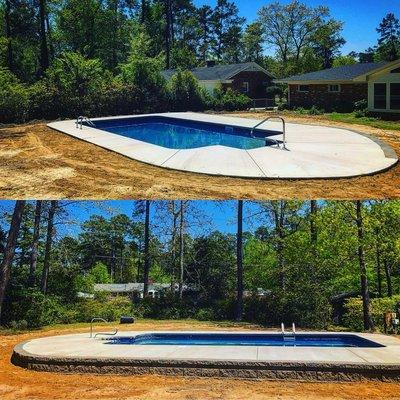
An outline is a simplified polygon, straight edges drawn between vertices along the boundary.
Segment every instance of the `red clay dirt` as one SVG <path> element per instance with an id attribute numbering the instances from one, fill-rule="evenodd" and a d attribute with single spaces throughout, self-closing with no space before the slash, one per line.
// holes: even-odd
<path id="1" fill-rule="evenodd" d="M 79 328 L 62 327 L 14 335 L 0 335 L 0 400 L 61 399 L 75 400 L 90 399 L 102 400 L 107 399 L 172 400 L 212 400 L 216 399 L 239 400 L 251 399 L 256 400 L 276 399 L 283 400 L 347 400 L 351 399 L 366 400 L 391 400 L 400 399 L 400 384 L 375 382 L 345 383 L 308 383 L 283 381 L 248 381 L 244 380 L 166 377 L 153 375 L 139 376 L 128 376 L 75 374 L 71 375 L 31 371 L 14 366 L 10 362 L 13 347 L 17 344 L 32 338 L 70 333 L 88 332 L 89 327 Z M 235 327 L 189 321 L 172 322 L 168 321 L 162 322 L 144 321 L 134 324 L 134 330 L 162 329 L 164 330 L 189 329 L 240 329 Z"/>
<path id="2" fill-rule="evenodd" d="M 264 200 L 287 199 L 341 199 L 346 200 L 365 199 L 400 198 L 400 164 L 386 172 L 374 175 L 347 179 L 277 180 L 270 180 L 217 177 L 169 170 L 145 164 L 57 132 L 46 127 L 45 123 L 0 128 L 0 198 L 7 199 L 27 198 L 32 199 L 139 199 L 243 199 Z M 400 132 L 383 130 L 364 126 L 330 122 L 312 117 L 299 117 L 287 116 L 287 120 L 292 122 L 315 123 L 333 126 L 345 127 L 370 134 L 390 144 L 400 157 Z M 263 118 L 263 114 L 240 113 L 239 116 Z"/>

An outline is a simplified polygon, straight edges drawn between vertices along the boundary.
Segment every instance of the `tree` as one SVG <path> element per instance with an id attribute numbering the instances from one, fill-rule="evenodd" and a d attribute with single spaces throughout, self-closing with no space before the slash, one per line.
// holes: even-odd
<path id="1" fill-rule="evenodd" d="M 218 61 L 235 62 L 239 62 L 240 52 L 240 41 L 242 29 L 245 19 L 238 16 L 238 9 L 235 3 L 224 0 L 218 0 L 211 19 L 213 34 L 212 49 L 215 56 Z"/>
<path id="2" fill-rule="evenodd" d="M 43 294 L 46 294 L 47 290 L 49 272 L 50 268 L 50 262 L 54 231 L 54 218 L 58 204 L 58 201 L 54 200 L 50 202 L 50 207 L 48 212 L 47 227 L 46 239 L 45 252 L 43 266 L 41 281 L 41 290 Z"/>
<path id="3" fill-rule="evenodd" d="M 185 217 L 185 212 L 186 202 L 182 200 L 180 201 L 180 205 L 179 240 L 179 277 L 178 284 L 179 298 L 183 299 L 184 272 L 184 247 L 185 241 L 184 243 Z"/>
<path id="4" fill-rule="evenodd" d="M 150 258 L 150 201 L 146 199 L 145 204 L 145 213 L 144 236 L 144 271 L 143 275 L 144 289 L 143 296 L 146 297 L 148 296 L 149 284 L 149 277 L 151 261 Z"/>
<path id="5" fill-rule="evenodd" d="M 28 286 L 33 287 L 35 286 L 35 284 L 37 265 L 38 251 L 40 232 L 40 223 L 41 219 L 42 201 L 37 199 L 35 210 L 34 225 L 31 254 L 30 267 L 28 282 Z"/>
<path id="6" fill-rule="evenodd" d="M 40 74 L 43 74 L 47 69 L 49 65 L 49 51 L 47 42 L 46 21 L 46 0 L 39 0 L 39 10 L 40 32 Z"/>
<path id="7" fill-rule="evenodd" d="M 331 68 L 333 66 L 333 62 L 335 58 L 339 53 L 340 48 L 346 43 L 345 39 L 341 35 L 343 23 L 332 19 L 328 21 L 318 28 L 312 36 L 311 41 L 311 46 L 316 54 L 322 61 L 322 68 L 325 69 Z"/>
<path id="8" fill-rule="evenodd" d="M 237 221 L 236 255 L 237 273 L 237 287 L 236 310 L 236 319 L 239 323 L 243 317 L 243 262 L 243 200 L 238 200 Z"/>
<path id="9" fill-rule="evenodd" d="M 346 56 L 340 55 L 334 58 L 332 65 L 332 67 L 338 67 L 348 65 L 353 65 L 357 63 L 356 59 L 353 56 L 349 55 Z"/>
<path id="10" fill-rule="evenodd" d="M 248 25 L 243 35 L 242 44 L 243 42 L 243 55 L 244 61 L 249 62 L 255 62 L 260 63 L 262 59 L 263 55 L 263 30 L 262 26 L 260 22 L 255 22 Z"/>
<path id="11" fill-rule="evenodd" d="M 393 13 L 388 13 L 381 22 L 379 26 L 376 30 L 380 36 L 378 40 L 378 52 L 382 60 L 393 61 L 400 58 L 400 23 Z"/>
<path id="12" fill-rule="evenodd" d="M 212 23 L 213 11 L 211 7 L 207 5 L 204 5 L 197 10 L 198 25 L 197 32 L 198 42 L 197 51 L 203 63 L 207 62 L 210 56 L 211 45 L 212 39 Z"/>
<path id="13" fill-rule="evenodd" d="M 3 305 L 8 284 L 10 279 L 11 271 L 11 267 L 13 260 L 19 231 L 23 213 L 25 204 L 25 201 L 21 200 L 16 201 L 9 230 L 8 234 L 7 241 L 4 251 L 4 255 L 2 261 L 0 265 L 0 318 L 2 318 Z"/>
<path id="14" fill-rule="evenodd" d="M 358 258 L 360 271 L 361 289 L 362 298 L 363 306 L 363 315 L 364 329 L 367 330 L 373 329 L 373 324 L 370 315 L 370 301 L 369 294 L 368 281 L 365 261 L 364 246 L 364 228 L 362 212 L 362 201 L 355 201 L 356 215 L 357 232 L 358 240 Z"/>
<path id="15" fill-rule="evenodd" d="M 329 19 L 330 13 L 328 8 L 321 6 L 313 8 L 295 0 L 286 5 L 276 2 L 270 4 L 262 7 L 259 11 L 259 19 L 264 31 L 264 38 L 266 43 L 275 49 L 277 58 L 282 64 L 282 70 L 281 74 L 285 74 L 289 72 L 301 72 L 301 66 L 302 58 L 309 55 L 309 50 L 313 43 L 315 36 L 320 29 L 329 23 L 331 24 L 331 31 L 336 32 L 340 23 L 336 22 L 332 19 Z M 324 33 L 321 29 L 320 34 L 326 39 L 326 35 L 330 36 L 329 33 L 335 35 L 329 31 Z M 329 41 L 325 40 L 319 44 L 326 48 Z"/>

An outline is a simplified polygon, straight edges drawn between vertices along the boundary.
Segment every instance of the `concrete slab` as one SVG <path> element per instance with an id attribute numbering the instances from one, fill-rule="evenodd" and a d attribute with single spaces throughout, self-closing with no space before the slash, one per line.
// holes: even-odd
<path id="1" fill-rule="evenodd" d="M 211 146 L 192 149 L 170 149 L 111 133 L 91 127 L 77 128 L 74 120 L 49 123 L 48 127 L 139 161 L 162 167 L 184 171 L 221 176 L 292 179 L 297 178 L 331 178 L 350 177 L 376 173 L 388 169 L 397 163 L 397 156 L 388 145 L 366 135 L 344 129 L 311 125 L 293 124 L 286 124 L 287 151 L 268 146 L 250 150 L 244 150 L 221 146 Z M 129 116 L 123 118 L 138 118 L 151 115 L 246 128 L 252 128 L 259 120 L 216 115 L 193 113 L 166 113 Z M 272 138 L 283 140 L 281 122 L 268 121 L 259 128 Z M 122 117 L 109 117 L 92 120 L 115 120 Z"/>

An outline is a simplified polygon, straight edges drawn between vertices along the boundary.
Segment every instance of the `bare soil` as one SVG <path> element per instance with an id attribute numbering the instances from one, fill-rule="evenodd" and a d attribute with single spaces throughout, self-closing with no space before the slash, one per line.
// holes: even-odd
<path id="1" fill-rule="evenodd" d="M 0 129 L 0 198 L 7 199 L 127 199 L 252 199 L 260 200 L 267 199 L 363 199 L 400 198 L 400 164 L 386 172 L 375 175 L 355 178 L 328 180 L 324 179 L 302 180 L 269 180 L 216 177 L 169 170 L 145 164 L 57 132 L 46 127 L 45 123 L 34 123 L 12 127 L 4 127 Z M 400 132 L 385 130 L 359 125 L 351 125 L 324 120 L 320 117 L 299 117 L 288 116 L 287 121 L 345 127 L 370 134 L 389 143 L 400 156 Z M 243 117 L 263 117 L 263 113 L 235 113 Z"/>
<path id="2" fill-rule="evenodd" d="M 13 335 L 0 334 L 0 400 L 53 399 L 108 399 L 175 400 L 220 399 L 243 400 L 247 399 L 312 400 L 345 400 L 400 399 L 400 384 L 373 382 L 347 383 L 308 383 L 284 381 L 248 381 L 244 380 L 166 377 L 153 375 L 141 376 L 128 376 L 75 374 L 71 375 L 31 371 L 14 366 L 10 362 L 13 347 L 20 342 L 39 337 L 71 333 L 88 332 L 88 327 L 79 328 L 63 327 Z M 169 330 L 182 329 L 238 329 L 235 327 L 217 326 L 213 324 L 188 321 L 166 322 L 141 321 L 134 325 L 134 330 L 159 329 Z"/>

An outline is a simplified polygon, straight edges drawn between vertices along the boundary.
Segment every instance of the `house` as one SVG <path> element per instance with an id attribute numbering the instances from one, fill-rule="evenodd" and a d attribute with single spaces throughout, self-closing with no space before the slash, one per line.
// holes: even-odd
<path id="1" fill-rule="evenodd" d="M 114 296 L 123 295 L 128 296 L 133 299 L 136 298 L 143 298 L 144 288 L 144 283 L 128 283 L 124 284 L 94 284 L 94 292 L 104 292 Z M 149 297 L 155 298 L 159 298 L 163 296 L 166 292 L 171 290 L 171 284 L 153 283 L 149 283 L 149 290 L 148 288 Z M 178 290 L 178 286 L 174 284 L 174 291 L 177 292 Z M 186 286 L 184 286 L 184 290 L 188 290 Z"/>
<path id="2" fill-rule="evenodd" d="M 329 111 L 353 111 L 355 102 L 364 99 L 368 101 L 368 110 L 376 114 L 390 114 L 394 115 L 400 113 L 400 60 L 390 62 L 368 63 L 359 63 L 293 76 L 275 81 L 275 82 L 288 84 L 288 103 L 291 108 L 300 107 L 310 108 L 314 105 Z"/>
<path id="3" fill-rule="evenodd" d="M 215 88 L 220 85 L 225 88 L 229 87 L 248 96 L 252 99 L 261 99 L 266 100 L 267 96 L 267 87 L 271 86 L 274 76 L 258 64 L 254 62 L 224 65 L 217 65 L 212 61 L 208 61 L 206 67 L 195 68 L 190 70 L 198 80 L 200 85 L 212 94 Z M 161 73 L 168 81 L 176 72 L 176 70 L 166 70 Z"/>

